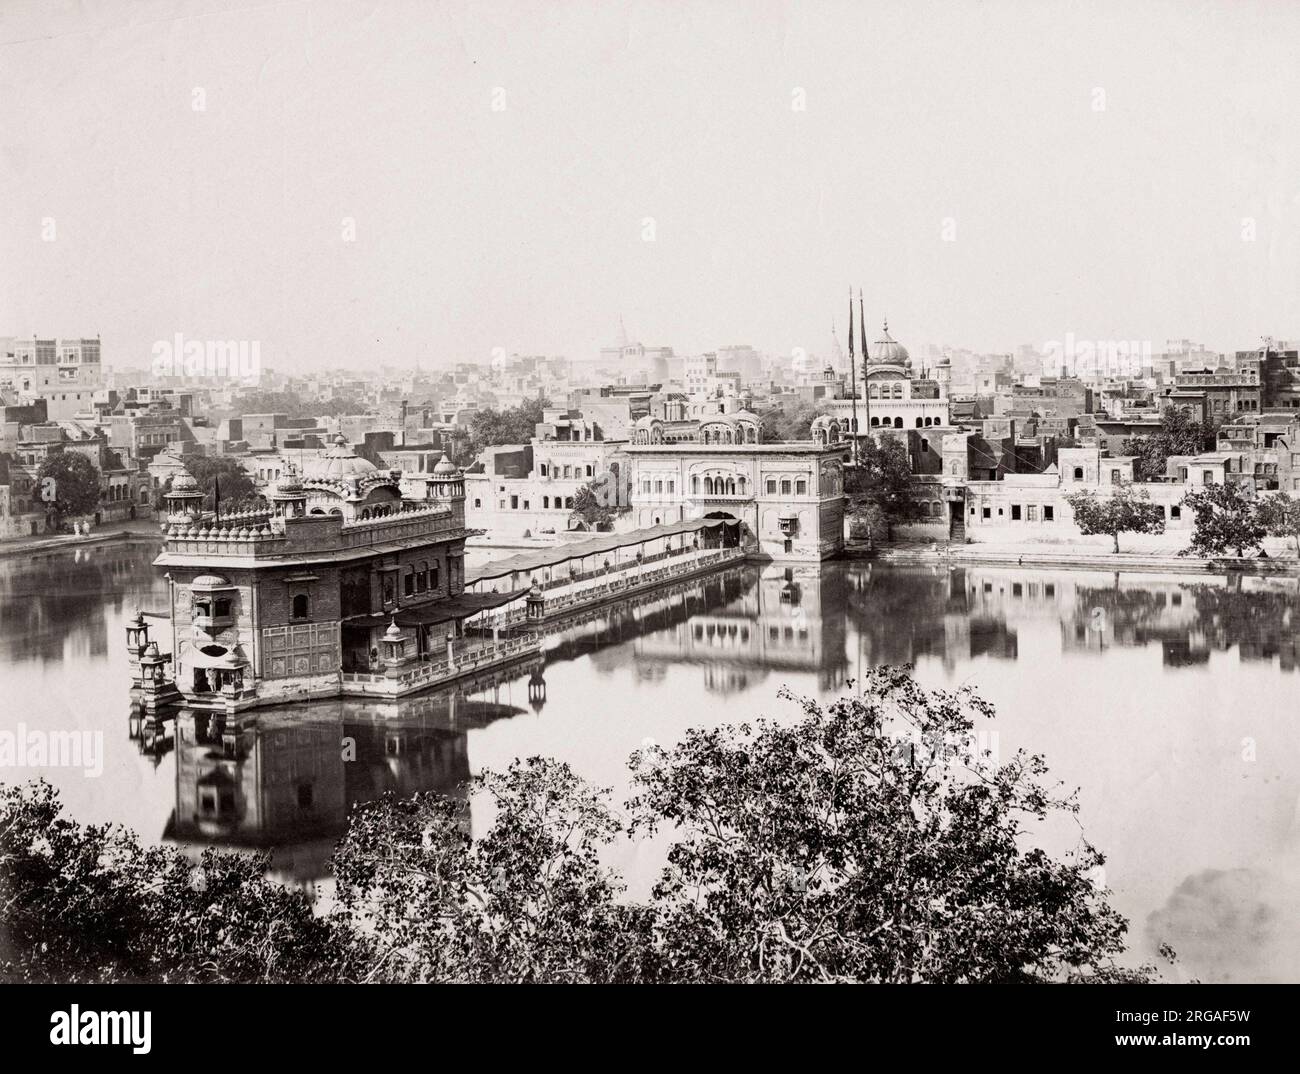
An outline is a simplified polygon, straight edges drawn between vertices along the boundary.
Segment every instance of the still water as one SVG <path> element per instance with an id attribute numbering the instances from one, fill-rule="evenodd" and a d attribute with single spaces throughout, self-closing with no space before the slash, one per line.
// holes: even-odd
<path id="1" fill-rule="evenodd" d="M 912 663 L 929 686 L 973 685 L 999 712 L 985 739 L 1005 758 L 1021 748 L 1045 754 L 1054 777 L 1080 790 L 1082 832 L 1109 856 L 1105 880 L 1131 924 L 1131 961 L 1150 961 L 1162 940 L 1180 952 L 1179 974 L 1207 980 L 1300 981 L 1300 739 L 1296 637 L 1300 624 L 1300 581 L 1000 568 L 892 567 L 851 562 L 796 569 L 740 567 L 602 612 L 551 637 L 543 659 L 465 687 L 391 703 L 339 701 L 263 710 L 223 723 L 184 713 L 157 738 L 133 720 L 123 627 L 135 610 L 165 607 L 165 583 L 152 571 L 153 546 L 135 544 L 0 561 L 0 726 L 103 733 L 103 772 L 95 778 L 67 768 L 0 770 L 5 783 L 42 775 L 59 787 L 70 813 L 85 821 L 119 820 L 153 842 L 274 848 L 274 872 L 289 882 L 317 886 L 350 806 L 388 790 L 454 792 L 470 774 L 535 752 L 563 758 L 593 782 L 622 791 L 627 785 L 626 757 L 648 737 L 666 745 L 689 727 L 795 714 L 778 689 L 832 699 L 872 663 Z M 639 844 L 620 847 L 611 859 L 639 895 L 653 882 L 662 847 Z M 1050 836 L 1067 850 L 1078 827 Z M 355 760 L 341 760 L 344 740 L 354 743 Z M 476 804 L 474 828 L 487 822 Z"/>

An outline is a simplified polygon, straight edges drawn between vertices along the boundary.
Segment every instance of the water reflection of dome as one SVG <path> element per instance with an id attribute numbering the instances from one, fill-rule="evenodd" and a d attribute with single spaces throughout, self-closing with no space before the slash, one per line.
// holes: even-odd
<path id="1" fill-rule="evenodd" d="M 335 479 L 367 476 L 377 472 L 377 466 L 358 456 L 353 448 L 341 434 L 335 437 L 334 445 L 316 458 L 307 461 L 304 466 L 304 476 L 309 479 Z"/>

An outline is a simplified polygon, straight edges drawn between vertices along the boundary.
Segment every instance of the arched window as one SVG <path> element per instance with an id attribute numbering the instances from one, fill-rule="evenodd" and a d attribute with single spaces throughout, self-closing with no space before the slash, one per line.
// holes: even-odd
<path id="1" fill-rule="evenodd" d="M 745 478 L 742 476 L 737 479 L 737 490 L 740 495 L 745 495 Z"/>
<path id="2" fill-rule="evenodd" d="M 1082 467 L 1075 467 L 1073 470 L 1073 479 L 1080 482 L 1084 477 L 1084 471 Z"/>
<path id="3" fill-rule="evenodd" d="M 368 520 L 371 516 L 369 508 L 362 510 L 361 517 L 364 520 Z"/>
<path id="4" fill-rule="evenodd" d="M 892 393 L 894 399 L 903 399 L 903 387 L 901 382 L 895 382 Z"/>
<path id="5" fill-rule="evenodd" d="M 292 602 L 292 617 L 295 619 L 304 619 L 308 618 L 309 612 L 309 599 L 307 595 L 299 593 L 294 596 Z"/>
<path id="6" fill-rule="evenodd" d="M 903 420 L 901 416 L 894 419 L 894 427 L 898 429 L 903 429 Z"/>
<path id="7" fill-rule="evenodd" d="M 877 384 L 869 384 L 868 389 L 868 398 L 874 399 L 879 397 L 879 390 Z"/>
<path id="8" fill-rule="evenodd" d="M 413 595 L 415 590 L 415 577 L 413 568 L 407 567 L 403 574 L 403 595 L 408 597 Z"/>
<path id="9" fill-rule="evenodd" d="M 691 478 L 691 493 L 698 495 L 700 488 L 700 480 L 697 474 Z"/>
<path id="10" fill-rule="evenodd" d="M 714 489 L 714 485 L 712 477 L 708 477 L 706 476 L 704 480 L 704 493 L 707 497 L 713 495 Z"/>
<path id="11" fill-rule="evenodd" d="M 726 484 L 726 494 L 733 497 L 736 493 L 736 488 L 734 479 L 728 478 Z"/>
<path id="12" fill-rule="evenodd" d="M 872 417 L 870 423 L 872 428 L 880 426 L 880 419 L 877 417 Z"/>
<path id="13" fill-rule="evenodd" d="M 428 565 L 427 561 L 421 561 L 415 576 L 415 587 L 417 593 L 423 593 L 427 591 L 428 583 Z"/>
<path id="14" fill-rule="evenodd" d="M 915 423 L 917 428 L 923 428 L 923 418 L 918 417 Z"/>

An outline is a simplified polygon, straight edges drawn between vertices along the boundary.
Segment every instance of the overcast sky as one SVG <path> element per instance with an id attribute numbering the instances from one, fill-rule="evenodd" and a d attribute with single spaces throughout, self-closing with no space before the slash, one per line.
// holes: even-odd
<path id="1" fill-rule="evenodd" d="M 621 313 L 631 338 L 692 353 L 731 343 L 826 353 L 832 317 L 843 338 L 847 285 L 863 287 L 873 339 L 884 313 L 896 338 L 1001 350 L 1054 339 L 1196 339 L 1220 351 L 1255 345 L 1260 335 L 1300 336 L 1300 3 L 1097 2 L 656 3 L 213 2 L 71 3 L 0 0 L 0 335 L 103 335 L 106 357 L 144 365 L 159 338 L 261 340 L 263 359 L 281 368 L 490 359 L 493 350 L 589 357 L 614 338 Z"/>

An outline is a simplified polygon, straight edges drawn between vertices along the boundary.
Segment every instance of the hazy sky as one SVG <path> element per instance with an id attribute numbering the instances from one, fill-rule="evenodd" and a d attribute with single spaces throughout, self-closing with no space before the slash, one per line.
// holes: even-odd
<path id="1" fill-rule="evenodd" d="M 847 285 L 863 287 L 873 339 L 883 313 L 897 338 L 1001 350 L 1051 339 L 1195 339 L 1221 351 L 1300 333 L 1300 3 L 1017 2 L 587 3 L 30 2 L 0 0 L 0 335 L 103 335 L 106 358 L 145 363 L 157 338 L 261 340 L 264 362 L 300 370 L 337 364 L 488 359 L 494 349 L 588 357 L 613 340 L 621 313 L 632 338 L 692 353 L 731 343 L 826 353 L 832 316 L 843 338 Z"/>

